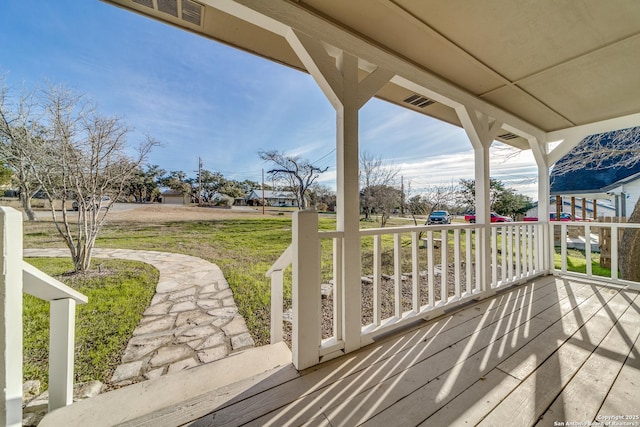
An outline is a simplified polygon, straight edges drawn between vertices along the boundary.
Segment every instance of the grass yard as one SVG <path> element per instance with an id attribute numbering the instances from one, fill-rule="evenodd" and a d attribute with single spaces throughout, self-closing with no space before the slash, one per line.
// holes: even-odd
<path id="1" fill-rule="evenodd" d="M 89 300 L 87 304 L 77 305 L 75 360 L 75 382 L 94 380 L 107 381 L 120 362 L 121 356 L 133 331 L 154 294 L 158 278 L 158 271 L 150 265 L 138 262 L 119 260 L 96 260 L 96 264 L 100 264 L 100 270 L 86 275 L 72 275 L 66 274 L 74 269 L 70 259 L 54 258 L 25 258 L 28 262 L 80 292 L 88 296 Z M 43 389 L 47 389 L 48 379 L 49 316 L 49 304 L 32 296 L 24 294 L 24 380 L 40 379 Z"/>
<path id="2" fill-rule="evenodd" d="M 586 261 L 585 252 L 577 249 L 567 249 L 567 270 L 573 272 L 582 273 L 586 273 Z M 592 253 L 592 274 L 598 276 L 607 277 L 611 277 L 611 270 L 600 266 L 600 253 Z M 554 264 L 557 269 L 560 269 L 562 260 L 560 252 L 560 248 L 556 248 L 556 251 L 554 255 Z"/>

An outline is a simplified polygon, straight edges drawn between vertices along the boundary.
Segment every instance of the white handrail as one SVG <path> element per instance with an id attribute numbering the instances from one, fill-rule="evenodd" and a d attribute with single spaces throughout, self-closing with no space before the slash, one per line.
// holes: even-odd
<path id="1" fill-rule="evenodd" d="M 283 341 L 283 326 L 284 278 L 283 271 L 293 262 L 293 246 L 289 245 L 267 272 L 265 276 L 271 279 L 271 311 L 270 342 L 273 344 Z"/>
<path id="2" fill-rule="evenodd" d="M 23 274 L 23 291 L 42 300 L 50 302 L 50 336 L 49 359 L 49 411 L 71 404 L 73 399 L 73 384 L 75 332 L 75 304 L 84 304 L 88 302 L 88 297 L 67 286 L 23 260 L 22 264 Z"/>
<path id="3" fill-rule="evenodd" d="M 25 262 L 22 257 L 22 215 L 13 208 L 0 207 L 0 283 L 4 289 L 0 296 L 3 309 L 2 326 L 5 331 L 17 329 L 22 336 L 22 292 L 27 293 L 50 303 L 49 391 L 49 411 L 72 403 L 75 330 L 75 305 L 87 303 L 87 297 Z M 19 391 L 21 396 L 22 367 L 22 340 L 13 338 L 5 332 L 1 346 L 7 354 L 5 359 L 0 358 L 0 364 L 5 374 L 11 371 L 11 377 L 1 374 L 2 380 L 3 397 L 1 400 L 0 421 L 7 425 L 21 425 L 21 399 L 17 404 L 15 395 Z"/>
<path id="4" fill-rule="evenodd" d="M 287 268 L 291 264 L 293 257 L 293 252 L 292 245 L 289 245 L 285 250 L 269 269 L 264 276 L 271 277 L 274 271 L 281 271 Z"/>
<path id="5" fill-rule="evenodd" d="M 70 298 L 80 305 L 88 302 L 88 297 L 81 293 L 71 288 L 28 263 L 23 261 L 22 267 L 23 269 L 23 292 L 46 301 L 51 301 Z"/>

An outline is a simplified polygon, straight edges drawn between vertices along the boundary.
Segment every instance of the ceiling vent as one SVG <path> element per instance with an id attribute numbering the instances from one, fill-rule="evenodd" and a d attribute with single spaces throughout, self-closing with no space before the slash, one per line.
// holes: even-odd
<path id="1" fill-rule="evenodd" d="M 435 101 L 417 94 L 415 94 L 403 100 L 403 102 L 407 103 L 414 106 L 421 108 L 424 108 L 430 105 L 435 103 Z"/>
<path id="2" fill-rule="evenodd" d="M 202 26 L 204 8 L 201 4 L 191 0 L 132 0 L 132 2 L 172 16 L 194 25 L 198 26 Z"/>
<path id="3" fill-rule="evenodd" d="M 498 139 L 499 138 L 506 140 L 512 140 L 518 138 L 518 135 L 511 133 L 504 133 L 506 134 L 498 135 Z"/>
<path id="4" fill-rule="evenodd" d="M 161 12 L 166 13 L 173 16 L 177 18 L 178 16 L 178 11 L 177 0 L 157 0 L 158 6 L 158 10 Z"/>
<path id="5" fill-rule="evenodd" d="M 153 9 L 154 8 L 153 4 L 153 0 L 133 0 L 133 2 L 139 4 Z"/>
<path id="6" fill-rule="evenodd" d="M 190 0 L 182 0 L 182 18 L 183 20 L 201 27 L 202 16 L 202 12 L 203 6 L 198 3 Z"/>

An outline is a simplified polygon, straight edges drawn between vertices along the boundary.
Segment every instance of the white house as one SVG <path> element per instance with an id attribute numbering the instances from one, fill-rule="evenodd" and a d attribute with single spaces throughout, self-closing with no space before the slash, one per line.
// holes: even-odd
<path id="1" fill-rule="evenodd" d="M 602 188 L 603 191 L 608 195 L 612 196 L 616 216 L 624 216 L 629 217 L 640 199 L 640 172 L 614 182 L 609 185 Z"/>
<path id="2" fill-rule="evenodd" d="M 266 206 L 281 207 L 298 207 L 298 202 L 296 196 L 293 192 L 275 191 L 270 190 L 252 189 L 247 195 L 245 199 L 247 204 L 255 206 L 262 205 L 263 195 L 264 197 L 264 202 Z"/>

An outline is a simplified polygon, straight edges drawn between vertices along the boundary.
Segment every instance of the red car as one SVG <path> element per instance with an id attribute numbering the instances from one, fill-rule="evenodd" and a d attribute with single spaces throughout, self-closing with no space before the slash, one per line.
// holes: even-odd
<path id="1" fill-rule="evenodd" d="M 507 216 L 503 216 L 493 212 L 491 212 L 491 221 L 492 223 L 497 222 L 513 222 L 512 218 Z M 476 219 L 475 214 L 471 214 L 469 215 L 465 215 L 464 220 L 471 223 L 476 223 Z"/>

